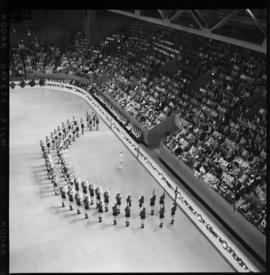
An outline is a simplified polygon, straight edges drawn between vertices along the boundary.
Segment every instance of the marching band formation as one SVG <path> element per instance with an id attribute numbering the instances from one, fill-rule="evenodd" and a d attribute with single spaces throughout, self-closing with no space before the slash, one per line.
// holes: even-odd
<path id="1" fill-rule="evenodd" d="M 109 212 L 110 194 L 109 190 L 103 191 L 102 186 L 97 186 L 94 182 L 90 183 L 86 180 L 82 181 L 76 175 L 64 158 L 63 151 L 67 149 L 80 135 L 84 135 L 85 125 L 82 117 L 79 123 L 73 115 L 72 123 L 67 118 L 66 123 L 62 122 L 62 127 L 59 126 L 50 133 L 50 138 L 46 135 L 45 144 L 41 139 L 40 144 L 47 171 L 48 178 L 53 185 L 55 195 L 60 197 L 62 207 L 69 207 L 69 211 L 76 210 L 78 214 L 84 213 L 85 219 L 88 219 L 90 211 L 95 207 L 98 212 L 98 222 L 102 222 L 104 212 Z M 118 191 L 115 196 L 115 200 L 112 207 L 113 225 L 116 225 L 121 210 L 122 200 L 122 194 Z M 96 113 L 92 112 L 92 115 L 86 112 L 86 126 L 91 131 L 99 129 L 99 119 Z M 138 198 L 139 213 L 141 220 L 141 228 L 144 228 L 144 224 L 146 217 L 145 197 L 142 195 Z M 124 212 L 126 223 L 126 227 L 130 226 L 130 221 L 132 201 L 132 195 L 126 196 L 126 204 L 124 208 Z M 164 190 L 159 199 L 160 208 L 159 213 L 160 227 L 163 227 L 163 222 L 165 214 L 165 192 Z M 156 196 L 154 189 L 150 201 L 150 215 L 154 216 L 155 212 Z M 175 213 L 177 208 L 176 202 L 174 200 L 171 210 L 171 224 L 174 224 Z M 120 150 L 119 160 L 120 164 L 119 168 L 122 168 L 123 154 Z M 53 154 L 58 158 L 54 162 Z M 60 165 L 60 170 L 55 164 Z M 61 182 L 61 177 L 65 180 Z"/>

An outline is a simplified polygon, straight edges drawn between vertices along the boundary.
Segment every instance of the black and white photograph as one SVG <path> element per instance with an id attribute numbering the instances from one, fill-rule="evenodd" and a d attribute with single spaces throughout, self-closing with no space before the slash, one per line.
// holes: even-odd
<path id="1" fill-rule="evenodd" d="M 267 266 L 266 240 L 267 230 L 267 158 L 267 72 L 266 68 L 267 30 L 267 8 L 219 9 L 149 9 L 71 8 L 19 7 L 10 5 L 8 13 L 8 81 L 7 86 L 9 101 L 8 156 L 9 256 L 8 269 L 10 273 L 146 273 L 175 272 L 179 273 L 266 272 Z"/>

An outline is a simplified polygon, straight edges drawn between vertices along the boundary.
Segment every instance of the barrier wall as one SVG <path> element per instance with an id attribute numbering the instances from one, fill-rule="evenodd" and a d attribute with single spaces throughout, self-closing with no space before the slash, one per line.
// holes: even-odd
<path id="1" fill-rule="evenodd" d="M 175 131 L 177 128 L 175 125 L 175 116 L 174 114 L 169 117 L 165 120 L 159 124 L 151 128 L 150 129 L 143 126 L 130 114 L 121 107 L 110 95 L 100 92 L 116 109 L 126 117 L 127 117 L 130 122 L 139 129 L 141 130 L 143 137 L 143 141 L 146 145 L 150 146 L 159 145 L 162 139 L 164 139 L 165 135 L 169 133 L 169 134 Z"/>
<path id="2" fill-rule="evenodd" d="M 148 129 L 143 126 L 130 114 L 121 107 L 119 103 L 114 100 L 110 95 L 103 93 L 100 91 L 97 92 L 101 93 L 115 108 L 122 114 L 136 127 L 142 131 L 144 138 L 147 133 Z"/>
<path id="3" fill-rule="evenodd" d="M 147 134 L 145 137 L 145 143 L 148 145 L 159 145 L 162 139 L 164 139 L 166 135 L 170 135 L 173 132 L 177 130 L 177 126 L 175 124 L 175 114 L 173 114 L 170 116 L 165 120 L 156 126 L 150 129 L 148 129 Z"/>
<path id="4" fill-rule="evenodd" d="M 35 72 L 37 73 L 31 73 L 27 74 L 27 77 L 31 78 L 43 78 L 60 79 L 69 80 L 69 81 L 73 80 L 81 82 L 83 84 L 92 84 L 92 81 L 89 80 L 78 76 L 66 74 L 57 73 L 53 73 L 49 74 L 40 72 Z"/>
<path id="5" fill-rule="evenodd" d="M 245 243 L 247 243 L 265 262 L 266 258 L 266 236 L 261 232 L 250 222 L 243 217 L 243 215 L 236 211 L 234 212 L 232 206 L 219 194 L 210 186 L 204 182 L 200 179 L 196 178 L 193 174 L 191 168 L 184 163 L 181 159 L 178 159 L 176 155 L 172 154 L 170 150 L 161 142 L 160 149 L 160 154 L 161 158 L 199 197 L 235 232 Z"/>
<path id="6" fill-rule="evenodd" d="M 175 116 L 175 124 L 178 129 L 181 129 L 187 125 L 188 123 L 186 120 L 179 116 L 181 115 L 177 114 Z"/>

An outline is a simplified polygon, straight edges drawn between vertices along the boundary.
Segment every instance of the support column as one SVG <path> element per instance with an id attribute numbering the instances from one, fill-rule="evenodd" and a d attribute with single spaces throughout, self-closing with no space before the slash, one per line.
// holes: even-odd
<path id="1" fill-rule="evenodd" d="M 86 18 L 85 35 L 86 33 L 87 42 L 90 44 L 88 45 L 93 45 L 99 38 L 97 25 L 96 20 L 96 10 L 94 10 L 90 9 L 92 10 L 87 10 Z"/>

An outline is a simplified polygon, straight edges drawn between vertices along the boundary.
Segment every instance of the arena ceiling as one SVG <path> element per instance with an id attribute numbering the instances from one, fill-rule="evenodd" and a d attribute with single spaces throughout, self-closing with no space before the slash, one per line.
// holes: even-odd
<path id="1" fill-rule="evenodd" d="M 266 53 L 266 43 L 267 37 L 266 32 L 266 9 L 214 9 L 210 10 L 200 9 L 196 9 L 192 10 L 188 9 L 181 9 L 177 10 L 108 10 L 111 12 L 131 17 L 137 19 L 192 33 L 198 35 L 232 44 L 261 52 Z"/>

